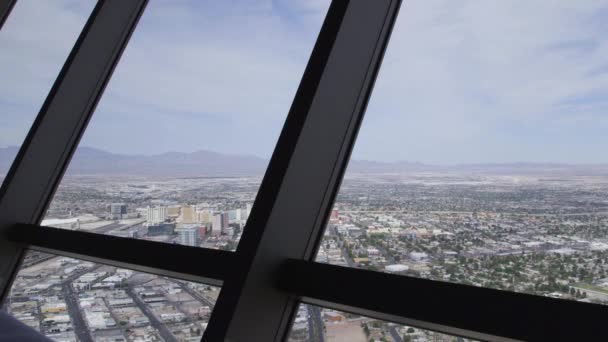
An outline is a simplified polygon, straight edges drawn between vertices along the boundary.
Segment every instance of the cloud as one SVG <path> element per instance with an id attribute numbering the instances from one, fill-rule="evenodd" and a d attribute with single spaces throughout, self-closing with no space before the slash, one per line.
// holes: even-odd
<path id="1" fill-rule="evenodd" d="M 245 153 L 267 156 L 271 154 L 309 57 L 324 16 L 320 8 L 307 6 L 283 6 L 271 1 L 199 2 L 179 1 L 150 2 L 143 16 L 97 110 L 83 143 L 95 146 L 101 145 L 113 150 L 120 148 L 143 153 L 160 152 L 170 150 L 188 151 L 203 149 L 233 153 Z M 107 142 L 110 117 L 133 125 L 126 125 L 113 131 L 114 142 Z M 137 135 L 138 143 L 126 147 L 123 143 L 137 126 L 145 133 Z M 163 145 L 159 144 L 158 137 L 162 137 Z"/>
<path id="2" fill-rule="evenodd" d="M 608 162 L 605 155 L 608 100 L 608 45 L 605 33 L 608 28 L 608 1 L 542 1 L 429 0 L 404 2 L 354 152 L 354 157 L 373 160 L 406 160 L 439 163 L 528 161 Z M 330 2 L 326 0 L 237 0 L 227 1 L 159 0 L 150 2 L 86 132 L 82 144 L 125 153 L 148 153 L 205 149 L 223 152 L 269 156 L 273 149 Z M 18 4 L 33 3 L 43 7 L 58 24 L 45 23 L 49 16 L 36 16 L 34 6 L 23 7 L 29 21 L 0 32 L 0 59 L 3 77 L 0 87 L 0 111 L 13 113 L 0 117 L 0 144 L 20 144 L 20 136 L 39 107 L 88 13 L 76 0 L 55 2 L 22 0 Z"/>
<path id="3" fill-rule="evenodd" d="M 19 0 L 15 6 L 0 33 L 0 146 L 21 144 L 25 136 L 80 32 L 95 3 L 93 0 L 80 1 L 76 0 L 50 1 L 32 0 Z"/>
<path id="4" fill-rule="evenodd" d="M 328 0 L 311 3 L 262 0 L 208 1 L 158 1 L 150 2 L 103 96 L 81 143 L 127 153 L 151 153 L 172 150 L 186 151 L 208 149 L 224 152 L 256 154 L 266 156 L 271 154 L 314 44 L 328 5 Z M 76 1 L 54 2 L 25 0 L 21 9 L 16 8 L 13 17 L 30 19 L 4 32 L 3 44 L 23 48 L 3 50 L 4 65 L 21 65 L 23 69 L 37 68 L 27 73 L 7 71 L 0 103 L 16 104 L 29 113 L 30 120 L 24 120 L 13 114 L 9 121 L 22 121 L 22 129 L 31 122 L 75 38 L 84 22 L 76 17 L 85 13 L 74 8 Z M 56 26 L 49 20 L 37 22 L 34 18 L 42 6 L 44 15 L 62 23 Z M 5 135 L 0 145 L 19 144 L 22 137 Z M 12 122 L 6 130 L 16 131 L 17 124 Z M 9 106 L 0 104 L 2 110 L 9 111 Z M 45 29 L 43 37 L 37 37 Z"/>
<path id="5" fill-rule="evenodd" d="M 355 157 L 370 159 L 405 159 L 439 163 L 501 161 L 546 161 L 607 162 L 600 152 L 608 142 L 607 138 L 587 135 L 594 124 L 606 125 L 606 106 L 589 100 L 592 93 L 595 99 L 607 98 L 608 74 L 597 71 L 605 67 L 608 46 L 605 37 L 607 1 L 558 2 L 560 1 L 414 1 L 404 2 L 362 128 L 354 153 Z M 583 116 L 588 123 L 571 129 L 567 122 Z"/>

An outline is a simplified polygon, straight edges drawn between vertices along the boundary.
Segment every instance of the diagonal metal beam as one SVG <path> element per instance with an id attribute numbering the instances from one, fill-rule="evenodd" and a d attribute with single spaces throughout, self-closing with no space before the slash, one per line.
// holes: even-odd
<path id="1" fill-rule="evenodd" d="M 0 233 L 5 232 L 16 223 L 37 224 L 41 219 L 56 187 L 59 182 L 95 107 L 147 2 L 146 0 L 101 0 L 97 4 L 76 43 L 52 88 L 8 173 L 0 192 Z M 23 254 L 23 247 L 19 244 L 0 238 L 0 300 L 5 299 Z"/>
<path id="2" fill-rule="evenodd" d="M 282 341 L 288 332 L 298 302 L 273 288 L 272 275 L 285 258 L 310 259 L 314 254 L 336 191 L 365 108 L 400 4 L 399 0 L 336 0 L 332 3 L 275 150 L 252 212 L 251 221 L 245 229 L 236 253 L 240 260 L 239 272 L 226 279 L 204 336 L 205 341 L 250 341 L 252 336 L 261 341 Z"/>
<path id="3" fill-rule="evenodd" d="M 0 31 L 10 14 L 16 2 L 16 0 L 0 0 Z"/>

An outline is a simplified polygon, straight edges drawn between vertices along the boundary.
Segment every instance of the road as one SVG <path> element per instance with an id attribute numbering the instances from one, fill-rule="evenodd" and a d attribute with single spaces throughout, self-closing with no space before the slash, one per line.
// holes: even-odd
<path id="1" fill-rule="evenodd" d="M 152 326 L 157 329 L 157 330 L 165 342 L 177 342 L 177 340 L 173 334 L 169 331 L 165 324 L 158 320 L 158 319 L 145 303 L 135 294 L 131 288 L 128 288 L 126 291 L 133 299 L 135 303 L 139 308 L 148 318 Z"/>
<path id="2" fill-rule="evenodd" d="M 311 341 L 318 342 L 324 342 L 325 340 L 324 325 L 323 320 L 321 316 L 321 309 L 315 306 L 309 305 L 309 334 L 311 338 Z"/>
<path id="3" fill-rule="evenodd" d="M 86 324 L 81 312 L 78 302 L 77 296 L 74 292 L 70 282 L 64 282 L 62 285 L 62 290 L 67 306 L 68 311 L 74 328 L 74 331 L 79 341 L 84 342 L 93 342 L 89 329 Z"/>
<path id="4" fill-rule="evenodd" d="M 396 327 L 395 326 L 391 326 L 389 329 L 389 332 L 394 341 L 395 342 L 403 342 L 402 338 L 401 337 L 397 331 Z"/>
<path id="5" fill-rule="evenodd" d="M 212 308 L 214 307 L 215 303 L 212 302 L 206 298 L 195 291 L 188 287 L 188 285 L 180 281 L 176 282 L 180 285 L 181 289 L 196 299 Z"/>
<path id="6" fill-rule="evenodd" d="M 29 258 L 24 259 L 23 264 L 21 265 L 21 269 L 30 267 L 51 259 L 57 256 L 55 255 L 49 254 L 31 250 L 33 251 L 29 251 Z M 36 255 L 36 258 L 33 258 L 33 255 Z"/>
<path id="7" fill-rule="evenodd" d="M 347 250 L 340 235 L 337 231 L 337 227 L 331 227 L 329 230 L 331 236 L 335 237 L 340 245 L 340 250 L 341 248 L 342 255 L 346 262 L 348 266 L 349 267 L 356 268 L 357 266 L 354 261 L 349 255 Z"/>
<path id="8" fill-rule="evenodd" d="M 62 291 L 76 336 L 77 336 L 79 341 L 88 342 L 92 342 L 93 341 L 88 327 L 82 314 L 78 301 L 78 297 L 75 293 L 71 285 L 74 280 L 84 274 L 89 272 L 93 272 L 101 266 L 96 266 L 82 270 L 64 279 L 61 284 Z"/>
<path id="9" fill-rule="evenodd" d="M 308 308 L 308 320 L 310 341 L 315 342 L 325 342 L 324 325 L 321 315 L 321 309 L 315 306 L 309 305 Z"/>
<path id="10" fill-rule="evenodd" d="M 80 230 L 86 232 L 90 232 L 100 234 L 105 234 L 112 230 L 117 229 L 125 225 L 115 222 L 101 227 L 89 230 Z"/>

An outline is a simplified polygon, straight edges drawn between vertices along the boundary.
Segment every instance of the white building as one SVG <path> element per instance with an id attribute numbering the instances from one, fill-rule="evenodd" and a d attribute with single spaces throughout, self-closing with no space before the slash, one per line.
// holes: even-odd
<path id="1" fill-rule="evenodd" d="M 64 229 L 79 230 L 80 228 L 80 222 L 79 218 L 70 218 L 66 219 L 46 219 L 42 221 L 41 225 L 43 226 L 47 226 L 51 227 Z"/>
<path id="2" fill-rule="evenodd" d="M 212 216 L 211 234 L 214 235 L 220 235 L 222 231 L 223 225 L 222 214 L 216 214 Z"/>
<path id="3" fill-rule="evenodd" d="M 406 265 L 398 264 L 392 264 L 394 265 L 389 265 L 385 266 L 385 271 L 388 272 L 394 273 L 399 272 L 403 272 L 408 270 L 410 268 Z"/>
<path id="4" fill-rule="evenodd" d="M 148 206 L 147 209 L 147 219 L 148 223 L 153 225 L 156 224 L 160 223 L 165 222 L 168 216 L 168 212 L 167 207 L 157 207 L 153 208 Z"/>
<path id="5" fill-rule="evenodd" d="M 251 212 L 252 206 L 252 204 L 248 203 L 246 204 L 246 208 L 242 211 L 241 216 L 242 220 L 247 220 Z"/>
<path id="6" fill-rule="evenodd" d="M 425 260 L 428 258 L 428 254 L 423 252 L 411 252 L 409 255 L 412 260 L 416 261 L 420 261 Z"/>

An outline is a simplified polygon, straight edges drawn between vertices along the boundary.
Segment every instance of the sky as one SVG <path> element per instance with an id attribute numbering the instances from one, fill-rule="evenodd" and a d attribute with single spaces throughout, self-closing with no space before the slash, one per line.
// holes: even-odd
<path id="1" fill-rule="evenodd" d="M 353 154 L 356 159 L 387 161 L 401 160 L 436 164 L 517 162 L 608 163 L 608 58 L 608 1 L 486 0 L 410 0 L 403 3 Z M 104 94 L 80 145 L 126 154 L 153 154 L 171 151 L 189 152 L 202 150 L 270 157 L 329 5 L 329 0 L 233 0 L 229 1 L 151 0 Z M 94 4 L 89 0 L 20 0 L 0 35 L 0 147 L 20 144 Z"/>

